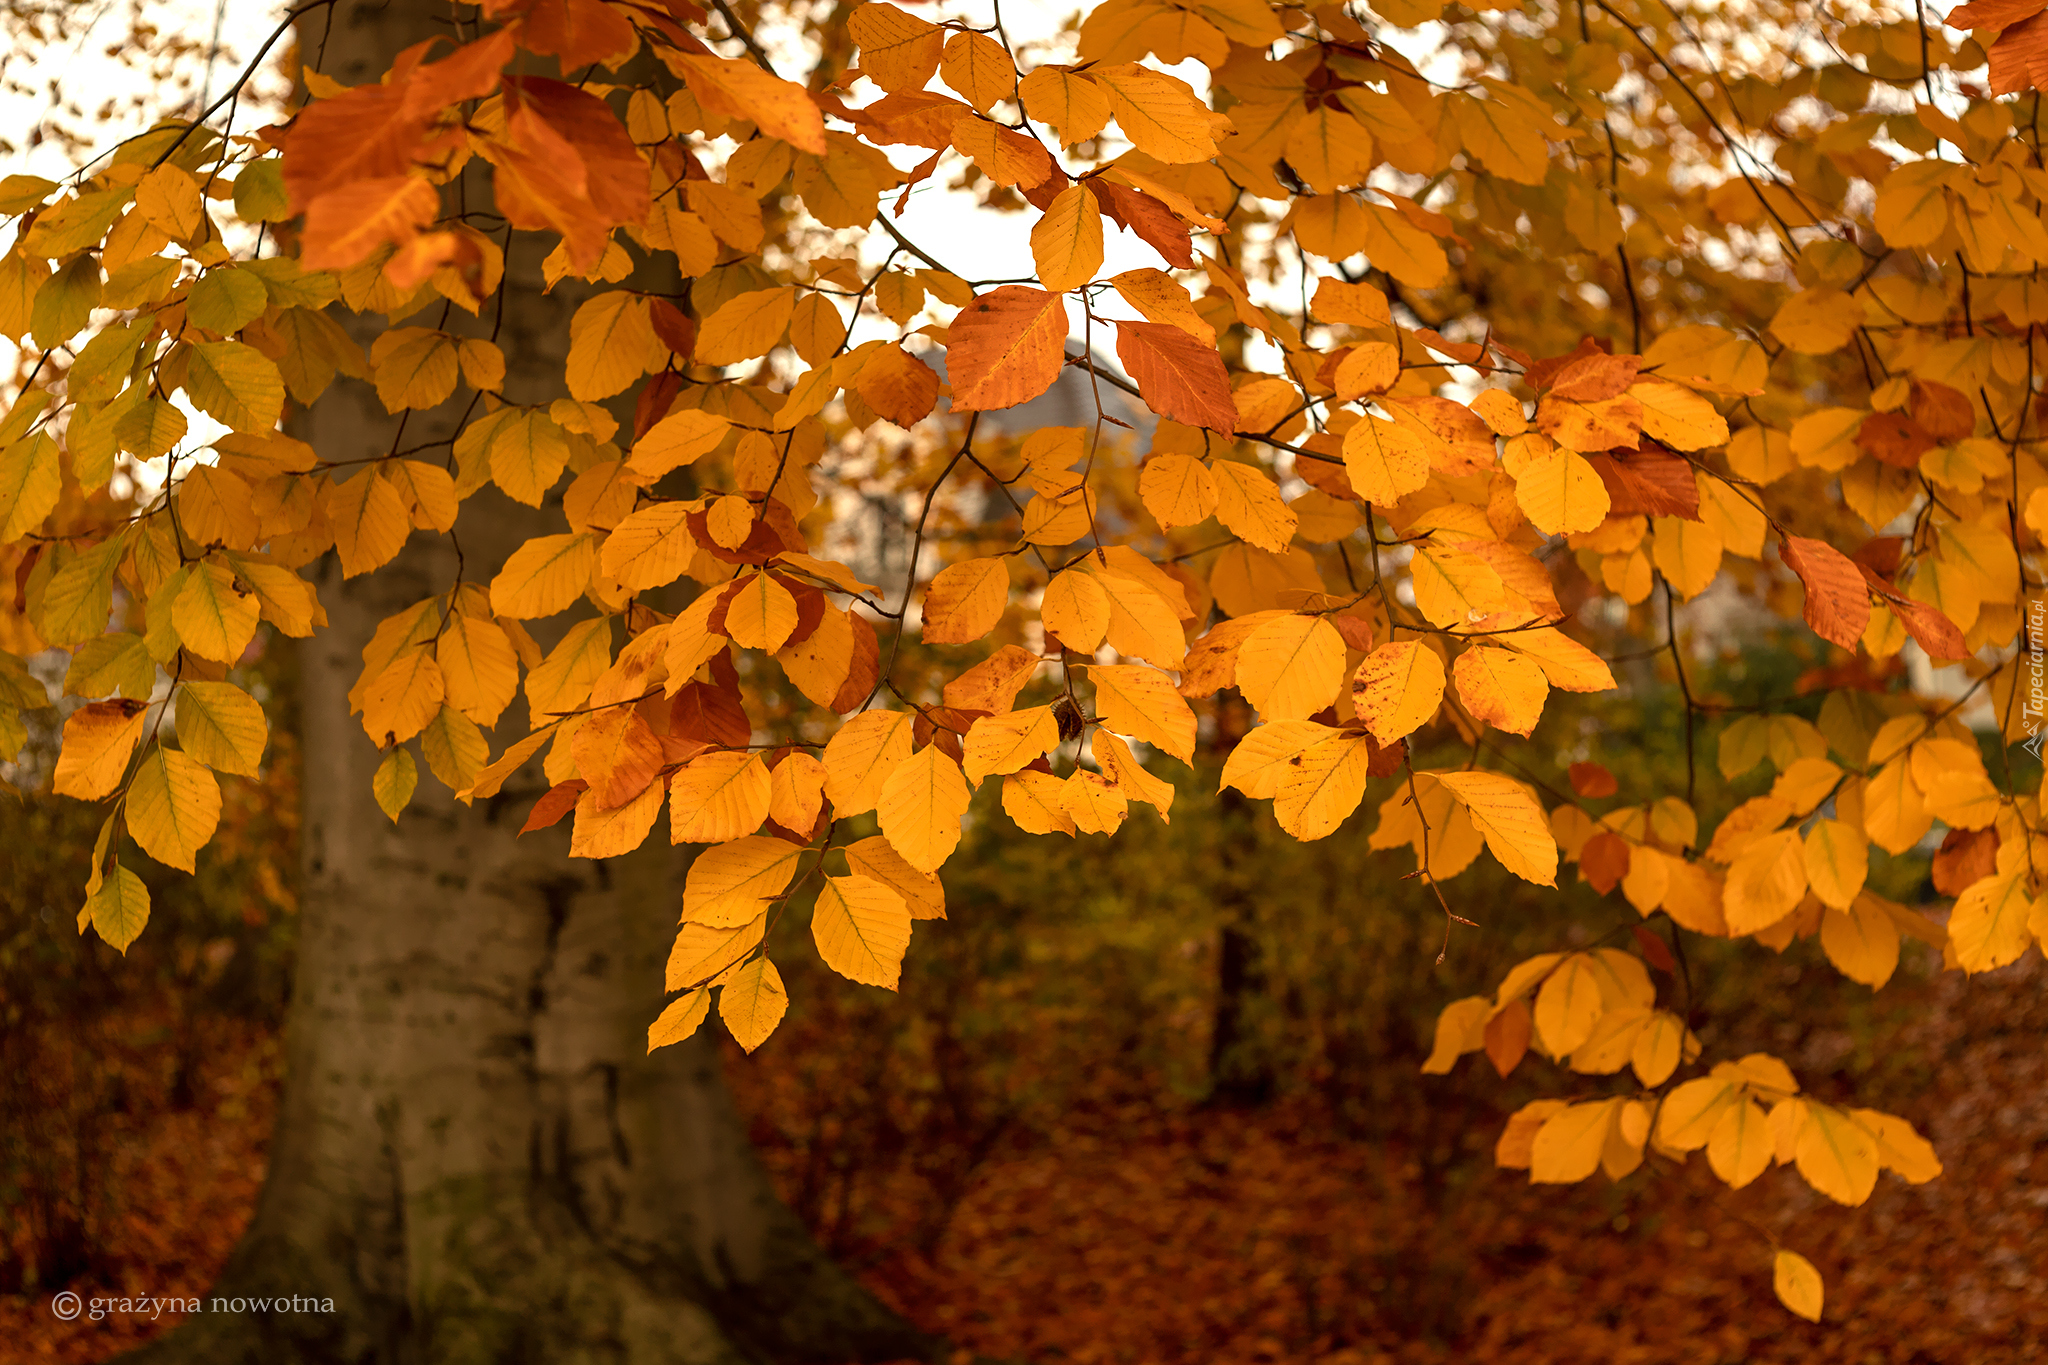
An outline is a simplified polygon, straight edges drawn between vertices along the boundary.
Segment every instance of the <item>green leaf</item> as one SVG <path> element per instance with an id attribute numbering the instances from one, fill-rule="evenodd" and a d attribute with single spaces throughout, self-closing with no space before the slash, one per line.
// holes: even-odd
<path id="1" fill-rule="evenodd" d="M 402 747 L 395 747 L 386 753 L 373 778 L 372 789 L 378 805 L 395 824 L 401 811 L 409 804 L 417 785 L 417 765 L 409 750 Z"/>
<path id="2" fill-rule="evenodd" d="M 236 215 L 246 222 L 277 222 L 289 217 L 288 199 L 282 182 L 281 157 L 259 159 L 246 165 L 236 177 L 233 188 L 233 203 Z"/>
<path id="3" fill-rule="evenodd" d="M 189 873 L 195 870 L 196 852 L 208 841 L 217 825 L 221 802 L 217 782 L 211 773 L 190 755 L 158 745 L 146 755 L 128 791 L 127 814 L 129 830 L 137 845 L 156 860 Z"/>
<path id="4" fill-rule="evenodd" d="M 61 491 L 59 447 L 47 433 L 39 431 L 0 450 L 0 543 L 13 542 L 40 525 L 46 516 L 56 507 Z"/>
<path id="5" fill-rule="evenodd" d="M 103 940 L 123 954 L 141 933 L 148 920 L 150 909 L 150 895 L 140 876 L 117 863 L 111 876 L 105 877 L 86 903 L 81 918 L 87 919 Z"/>
<path id="6" fill-rule="evenodd" d="M 268 726 L 260 706 L 247 692 L 227 682 L 189 682 L 179 688 L 174 711 L 178 740 L 185 751 L 214 770 L 249 777 L 257 777 L 268 738 Z"/>
<path id="7" fill-rule="evenodd" d="M 276 364 L 250 346 L 231 340 L 192 345 L 189 353 L 184 387 L 197 407 L 237 431 L 261 433 L 275 429 L 282 412 L 284 385 Z"/>
<path id="8" fill-rule="evenodd" d="M 187 316 L 191 322 L 207 331 L 224 336 L 238 332 L 265 312 L 269 305 L 269 295 L 263 281 L 245 271 L 231 267 L 209 270 L 193 287 L 187 299 Z"/>

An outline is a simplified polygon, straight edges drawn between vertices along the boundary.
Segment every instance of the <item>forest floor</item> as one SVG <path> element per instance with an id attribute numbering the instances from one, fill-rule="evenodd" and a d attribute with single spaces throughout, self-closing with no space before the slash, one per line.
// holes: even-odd
<path id="1" fill-rule="evenodd" d="M 1325 1112 L 1291 1101 L 1239 1112 L 1136 1100 L 1104 1101 L 993 1149 L 934 1220 L 928 1191 L 909 1173 L 863 1184 L 857 1206 L 839 1211 L 833 1241 L 870 1284 L 919 1324 L 985 1356 L 1028 1362 L 1624 1362 L 1687 1365 L 1742 1361 L 2005 1365 L 2048 1355 L 2048 975 L 2035 958 L 1963 990 L 1955 976 L 1918 986 L 1930 1007 L 1907 1044 L 1934 1058 L 1934 1086 L 1911 1110 L 1947 1165 L 1942 1179 L 1912 1188 L 1887 1175 L 1864 1207 L 1836 1208 L 1778 1169 L 1739 1193 L 1720 1187 L 1700 1159 L 1612 1184 L 1536 1189 L 1509 1171 L 1426 1172 L 1396 1144 L 1348 1141 Z M 82 1296 L 203 1294 L 254 1205 L 277 1082 L 276 1039 L 250 1031 L 220 1039 L 185 1110 L 137 1108 L 120 1176 L 124 1214 L 105 1239 L 119 1250 L 112 1270 L 68 1287 Z M 0 1297 L 0 1362 L 107 1360 L 169 1325 L 172 1315 L 58 1322 L 48 1297 Z M 786 1135 L 794 1101 L 758 1062 L 738 1088 L 772 1167 L 793 1195 L 801 1177 Z M 1810 1256 L 1827 1280 L 1825 1322 L 1795 1320 L 1772 1297 L 1769 1236 Z"/>

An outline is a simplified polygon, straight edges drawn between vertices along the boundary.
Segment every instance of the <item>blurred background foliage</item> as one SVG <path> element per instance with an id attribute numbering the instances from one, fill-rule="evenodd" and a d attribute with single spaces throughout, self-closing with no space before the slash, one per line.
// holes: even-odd
<path id="1" fill-rule="evenodd" d="M 255 1068 L 242 1090 L 258 1090 L 274 1073 L 273 1049 L 254 1046 L 280 1028 L 290 980 L 297 872 L 298 750 L 292 724 L 295 655 L 273 648 L 245 661 L 233 678 L 264 702 L 273 732 L 262 781 L 224 783 L 220 844 L 200 857 L 196 877 L 146 863 L 139 867 L 152 895 L 151 924 L 124 959 L 95 934 L 79 934 L 76 917 L 104 809 L 47 792 L 58 729 L 51 723 L 0 784 L 0 840 L 7 872 L 0 880 L 0 1294 L 45 1293 L 81 1277 L 107 1281 L 137 1250 L 128 1234 L 136 1207 L 125 1195 L 133 1167 L 166 1117 L 205 1108 L 209 1121 L 232 1124 L 257 1118 L 244 1107 L 220 1108 L 201 1077 L 225 1058 Z"/>

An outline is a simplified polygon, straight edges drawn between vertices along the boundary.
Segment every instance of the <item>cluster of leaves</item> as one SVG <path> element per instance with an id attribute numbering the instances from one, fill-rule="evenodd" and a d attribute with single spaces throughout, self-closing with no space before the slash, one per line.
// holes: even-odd
<path id="1" fill-rule="evenodd" d="M 284 123 L 231 137 L 189 124 L 154 129 L 66 188 L 24 176 L 0 185 L 17 237 L 0 264 L 0 327 L 41 356 L 0 430 L 0 548 L 19 588 L 0 659 L 0 749 L 48 699 L 15 655 L 72 649 L 58 792 L 110 803 L 79 922 L 125 947 L 149 911 L 124 847 L 188 871 L 219 819 L 217 773 L 254 774 L 268 740 L 260 708 L 225 676 L 260 625 L 309 636 L 325 619 L 302 568 L 332 551 L 347 577 L 387 564 L 416 532 L 448 535 L 486 484 L 566 523 L 521 545 L 486 583 L 457 580 L 379 627 L 349 701 L 384 754 L 374 790 L 395 820 L 427 768 L 463 801 L 493 796 L 537 758 L 550 785 L 527 828 L 573 816 L 572 851 L 607 858 L 644 842 L 666 803 L 672 842 L 707 846 L 690 868 L 655 1047 L 691 1034 L 713 1009 L 749 1050 L 774 1031 L 787 997 L 767 946 L 788 898 L 815 882 L 812 936 L 823 962 L 854 980 L 893 988 L 916 920 L 944 917 L 939 879 L 980 786 L 1029 834 L 1114 834 L 1136 803 L 1168 816 L 1174 789 L 1146 765 L 1191 759 L 1205 723 L 1229 755 L 1222 778 L 1302 840 L 1328 836 L 1384 786 L 1374 847 L 1408 847 L 1437 893 L 1483 850 L 1525 882 L 1553 887 L 1561 861 L 1687 933 L 1780 942 L 1814 931 L 1849 978 L 1881 985 L 1909 934 L 1971 973 L 2008 964 L 2048 930 L 2037 870 L 2039 798 L 1991 779 L 1963 707 L 2015 740 L 2035 725 L 2024 601 L 2048 526 L 2034 350 L 2048 240 L 2033 70 L 2039 3 L 1979 0 L 1952 20 L 2006 32 L 1986 49 L 1877 9 L 1845 15 L 1759 0 L 1729 11 L 1532 2 L 1508 17 L 1416 0 L 1354 8 L 1247 0 L 1107 0 L 1080 19 L 1070 63 L 1028 59 L 1003 28 L 867 2 L 845 18 L 787 8 L 820 63 L 804 85 L 785 79 L 737 13 L 599 0 L 487 0 L 447 53 L 429 42 L 353 89 L 307 69 L 308 103 Z M 1530 1046 L 1585 1076 L 1633 1072 L 1633 1092 L 1525 1109 L 1499 1156 L 1554 1181 L 1699 1148 L 1733 1185 L 1775 1156 L 1835 1199 L 1866 1199 L 1880 1165 L 1921 1181 L 1939 1166 L 1903 1119 L 1809 1102 L 1776 1058 L 1725 1060 L 1692 1079 L 1696 1047 L 1633 954 L 1604 949 L 1538 957 L 1442 1016 L 1432 1070 L 1482 1048 L 1506 1071 Z M 1675 608 L 1715 587 L 1803 621 L 1833 649 L 1819 725 L 1766 705 L 1722 739 L 1724 777 L 1772 763 L 1777 781 L 1704 839 L 1689 787 L 1597 813 L 1603 772 L 1559 793 L 1516 776 L 1551 692 L 1613 689 L 1610 666 L 1567 629 L 1595 614 L 1665 621 L 1688 724 L 1723 705 L 1690 689 Z M 547 234 L 546 278 L 598 285 L 573 316 L 558 400 L 518 403 L 488 314 L 515 230 Z M 1027 276 L 967 280 L 895 223 L 910 189 L 945 173 L 990 212 L 1035 211 Z M 448 414 L 453 439 L 341 461 L 278 430 L 341 375 L 368 380 L 389 412 Z M 1947 929 L 1863 889 L 1871 845 L 1902 852 L 1944 824 Z M 890 500 L 916 515 L 904 583 L 892 592 L 856 574 L 859 510 Z M 1085 374 L 1097 421 L 1013 435 L 982 416 L 1039 398 L 1071 367 Z M 927 645 L 999 644 L 961 668 L 898 669 L 911 630 Z M 1428 726 L 1466 746 L 1462 766 L 1418 772 L 1406 741 Z M 1101 395 L 1130 394 L 1155 417 L 1140 459 Z M 1161 261 L 1102 279 L 1110 223 Z M 1796 1312 L 1819 1314 L 1819 1285 L 1793 1256 L 1779 1285 Z M 1440 20 L 1435 56 L 1418 67 L 1386 35 Z M 230 207 L 276 254 L 230 252 L 215 216 Z M 492 757 L 490 732 L 522 691 L 530 729 Z M 1240 736 L 1218 727 L 1227 691 L 1260 721 Z M 366 353 L 333 313 L 384 317 Z M 854 248 L 876 227 L 894 242 L 877 267 Z M 547 651 L 527 624 L 574 613 Z"/>

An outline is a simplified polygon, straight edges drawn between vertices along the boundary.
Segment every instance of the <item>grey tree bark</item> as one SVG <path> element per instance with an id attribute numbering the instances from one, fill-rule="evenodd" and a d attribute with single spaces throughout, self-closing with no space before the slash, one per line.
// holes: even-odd
<path id="1" fill-rule="evenodd" d="M 568 859 L 566 826 L 518 840 L 519 793 L 465 808 L 423 770 L 417 798 L 395 827 L 374 804 L 369 785 L 379 757 L 345 700 L 378 621 L 464 578 L 484 584 L 525 536 L 560 529 L 560 512 L 534 513 L 487 490 L 464 507 L 461 565 L 445 537 L 420 536 L 384 570 L 344 582 L 331 555 L 317 577 L 330 625 L 304 646 L 304 883 L 296 989 L 288 1025 L 286 1086 L 259 1208 L 207 1308 L 136 1358 L 164 1362 L 617 1362 L 622 1365 L 930 1359 L 938 1344 L 904 1323 L 825 1256 L 773 1192 L 728 1098 L 716 1049 L 705 1037 L 646 1056 L 644 1030 L 662 1003 L 663 961 L 677 921 L 683 864 L 659 838 L 635 856 L 598 863 Z M 501 332 L 511 400 L 534 404 L 558 396 L 574 292 L 540 292 L 541 240 L 515 235 Z M 374 80 L 404 46 L 449 31 L 442 5 L 341 3 L 326 35 L 321 13 L 302 21 L 301 51 L 346 85 Z M 396 424 L 366 384 L 343 380 L 314 406 L 298 431 L 327 460 L 359 460 L 388 452 Z M 449 413 L 407 425 L 405 445 L 452 435 Z M 499 731 L 520 734 L 516 705 Z"/>

